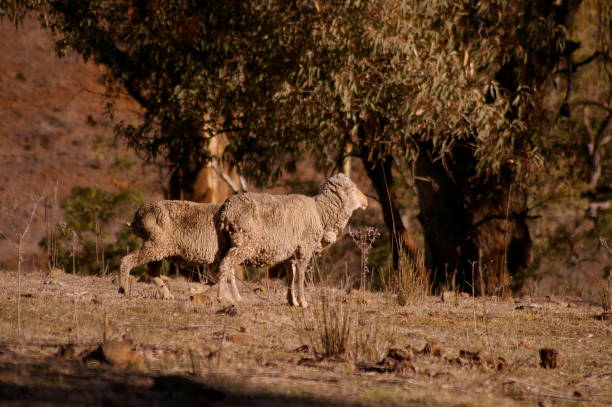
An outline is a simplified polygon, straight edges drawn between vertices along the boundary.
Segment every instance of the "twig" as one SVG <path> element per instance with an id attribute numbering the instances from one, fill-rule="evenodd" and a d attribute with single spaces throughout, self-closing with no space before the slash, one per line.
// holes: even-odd
<path id="1" fill-rule="evenodd" d="M 242 331 L 240 327 L 229 326 L 220 324 L 192 324 L 184 326 L 173 326 L 155 325 L 129 324 L 125 324 L 124 327 L 132 328 L 153 329 L 182 330 L 194 330 L 202 328 L 224 328 L 236 330 L 238 332 Z"/>
<path id="2" fill-rule="evenodd" d="M 29 234 L 32 222 L 36 212 L 38 206 L 41 201 L 45 196 L 44 192 L 38 198 L 35 202 L 31 212 L 27 223 L 22 233 L 18 238 L 18 281 L 17 304 L 17 320 L 18 330 L 17 328 L 18 341 L 22 340 L 21 339 L 21 269 L 22 259 L 23 241 L 27 239 Z"/>
<path id="3" fill-rule="evenodd" d="M 216 369 L 218 370 L 220 366 L 223 347 L 225 340 L 226 336 L 227 324 L 226 325 L 227 318 L 227 314 L 224 315 L 223 323 L 223 327 L 222 336 L 220 340 L 220 344 L 217 357 Z"/>

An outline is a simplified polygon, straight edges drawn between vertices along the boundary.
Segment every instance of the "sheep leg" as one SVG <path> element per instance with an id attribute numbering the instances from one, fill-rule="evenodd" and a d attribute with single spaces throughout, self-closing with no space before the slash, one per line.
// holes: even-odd
<path id="1" fill-rule="evenodd" d="M 160 277 L 161 273 L 162 261 L 153 261 L 149 263 L 149 272 L 156 287 L 162 299 L 172 299 L 173 297 L 164 281 Z"/>
<path id="2" fill-rule="evenodd" d="M 119 275 L 120 284 L 119 293 L 126 294 L 129 298 L 130 294 L 130 273 L 131 269 L 139 265 L 148 263 L 154 261 L 159 261 L 166 257 L 165 253 L 159 252 L 152 245 L 144 243 L 146 244 L 140 250 L 129 254 L 123 257 L 120 264 L 120 277 Z"/>
<path id="3" fill-rule="evenodd" d="M 305 284 L 305 276 L 308 266 L 310 259 L 310 255 L 305 259 L 301 260 L 298 264 L 297 270 L 298 276 L 298 305 L 304 308 L 308 307 L 308 303 L 306 299 L 304 286 Z"/>
<path id="4" fill-rule="evenodd" d="M 235 284 L 233 272 L 234 267 L 242 263 L 247 256 L 242 255 L 240 249 L 233 246 L 226 254 L 220 263 L 219 270 L 220 270 L 218 280 L 218 299 L 221 301 L 226 301 L 232 303 L 240 297 L 234 299 L 228 288 L 228 282 L 233 282 L 232 289 L 234 289 Z M 237 292 L 237 286 L 236 289 L 236 294 Z"/>
<path id="5" fill-rule="evenodd" d="M 119 293 L 127 295 L 129 298 L 131 289 L 130 291 L 131 286 L 129 281 L 130 271 L 132 268 L 138 265 L 138 252 L 134 252 L 127 255 L 122 258 L 120 264 L 120 277 L 119 275 L 120 282 Z"/>
<path id="6" fill-rule="evenodd" d="M 235 273 L 235 269 L 233 267 L 230 271 L 228 279 L 232 292 L 233 297 L 236 302 L 238 302 L 242 301 L 242 298 L 239 293 L 236 283 Z"/>
<path id="7" fill-rule="evenodd" d="M 295 284 L 296 278 L 296 268 L 295 261 L 291 261 L 288 278 L 288 284 L 287 299 L 290 306 L 298 306 L 298 302 L 296 296 Z"/>

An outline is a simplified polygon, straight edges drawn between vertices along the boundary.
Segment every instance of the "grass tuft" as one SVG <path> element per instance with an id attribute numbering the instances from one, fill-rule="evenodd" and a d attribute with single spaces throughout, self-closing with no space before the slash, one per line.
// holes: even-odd
<path id="1" fill-rule="evenodd" d="M 419 253 L 416 258 L 413 258 L 404 251 L 400 251 L 399 266 L 397 272 L 381 270 L 380 277 L 384 291 L 394 294 L 399 305 L 403 306 L 415 303 L 424 297 L 430 294 L 431 288 L 428 276 L 424 269 L 422 255 Z"/>

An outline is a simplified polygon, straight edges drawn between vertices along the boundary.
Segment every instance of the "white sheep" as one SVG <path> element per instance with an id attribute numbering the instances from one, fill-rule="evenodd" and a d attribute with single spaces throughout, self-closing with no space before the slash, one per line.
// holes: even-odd
<path id="1" fill-rule="evenodd" d="M 221 205 L 217 204 L 170 200 L 163 200 L 144 203 L 136 211 L 131 226 L 133 233 L 143 239 L 143 244 L 140 249 L 127 255 L 122 258 L 120 268 L 120 285 L 119 292 L 128 293 L 129 285 L 129 273 L 132 268 L 142 264 L 153 262 L 152 274 L 158 277 L 162 259 L 169 259 L 176 263 L 190 265 L 208 265 L 216 262 L 219 245 L 213 219 L 215 213 Z M 171 297 L 168 290 L 160 279 L 153 279 L 165 299 Z M 235 287 L 235 281 L 232 275 L 231 285 Z"/>
<path id="2" fill-rule="evenodd" d="M 235 284 L 231 284 L 232 296 L 228 291 L 227 284 L 233 281 L 234 267 L 244 263 L 255 266 L 270 266 L 285 261 L 290 261 L 290 281 L 287 296 L 290 305 L 308 307 L 304 292 L 305 271 L 313 255 L 320 254 L 322 247 L 334 242 L 339 234 L 346 225 L 354 210 L 367 207 L 367 198 L 347 176 L 341 173 L 328 179 L 320 186 L 319 193 L 313 197 L 301 195 L 275 195 L 264 193 L 247 193 L 231 196 L 221 205 L 214 218 L 215 224 L 221 245 L 218 296 L 220 300 L 232 302 L 242 300 Z M 296 274 L 298 286 L 297 299 L 295 294 Z"/>

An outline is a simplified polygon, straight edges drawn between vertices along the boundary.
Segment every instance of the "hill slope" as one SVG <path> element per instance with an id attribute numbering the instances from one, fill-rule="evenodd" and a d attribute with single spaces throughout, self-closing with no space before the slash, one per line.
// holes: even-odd
<path id="1" fill-rule="evenodd" d="M 0 240 L 0 264 L 7 268 L 14 266 L 16 234 L 23 230 L 30 212 L 32 201 L 46 190 L 51 201 L 55 200 L 55 186 L 57 185 L 58 202 L 75 185 L 96 187 L 108 190 L 134 187 L 146 190 L 149 196 L 158 191 L 156 172 L 152 168 L 144 169 L 135 155 L 114 140 L 113 131 L 114 124 L 104 112 L 106 103 L 103 86 L 99 82 L 102 69 L 92 63 L 84 63 L 74 55 L 59 59 L 54 52 L 54 44 L 50 34 L 42 30 L 36 21 L 28 20 L 19 30 L 8 21 L 0 22 L 0 134 L 0 232 L 5 238 Z M 26 243 L 26 268 L 34 268 L 38 242 L 42 236 L 44 228 L 44 207 L 33 220 L 32 234 Z M 117 103 L 115 120 L 137 121 L 139 114 L 138 105 L 126 97 Z"/>

